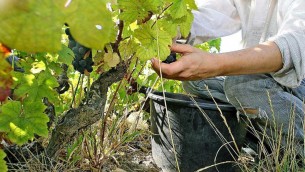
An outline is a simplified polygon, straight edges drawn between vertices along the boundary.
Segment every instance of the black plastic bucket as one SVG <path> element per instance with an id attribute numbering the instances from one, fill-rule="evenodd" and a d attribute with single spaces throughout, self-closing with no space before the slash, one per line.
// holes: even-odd
<path id="1" fill-rule="evenodd" d="M 209 166 L 228 161 L 233 161 L 237 156 L 232 139 L 216 105 L 211 101 L 199 99 L 195 99 L 196 103 L 187 96 L 181 94 L 165 93 L 169 119 L 171 126 L 171 131 L 177 157 L 177 161 L 176 161 L 169 128 L 167 114 L 166 114 L 164 97 L 162 92 L 153 92 L 148 95 L 150 99 L 151 127 L 153 135 L 152 138 L 152 152 L 153 158 L 158 167 L 167 172 L 178 171 L 176 163 L 178 161 L 180 172 L 191 172 Z M 246 124 L 242 122 L 238 122 L 236 118 L 236 110 L 232 105 L 217 104 L 225 117 L 237 144 L 240 149 L 245 137 L 246 131 Z M 239 169 L 235 163 L 223 163 L 223 164 L 204 170 L 213 172 L 217 170 L 221 172 L 239 171 Z M 227 141 L 229 142 L 224 144 L 199 109 L 198 106 L 204 111 Z"/>

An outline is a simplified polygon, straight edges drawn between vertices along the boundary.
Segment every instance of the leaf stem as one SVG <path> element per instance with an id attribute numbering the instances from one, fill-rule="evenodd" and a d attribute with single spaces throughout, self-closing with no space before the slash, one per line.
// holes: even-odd
<path id="1" fill-rule="evenodd" d="M 170 3 L 169 5 L 165 7 L 162 11 L 157 17 L 153 24 L 152 24 L 151 28 L 153 28 L 156 23 L 157 20 L 161 19 L 161 17 L 165 11 L 173 5 L 173 3 Z"/>
<path id="2" fill-rule="evenodd" d="M 75 101 L 76 93 L 78 89 L 79 84 L 81 79 L 82 74 L 80 74 L 79 77 L 75 90 L 73 96 L 72 102 L 70 106 L 72 109 Z"/>

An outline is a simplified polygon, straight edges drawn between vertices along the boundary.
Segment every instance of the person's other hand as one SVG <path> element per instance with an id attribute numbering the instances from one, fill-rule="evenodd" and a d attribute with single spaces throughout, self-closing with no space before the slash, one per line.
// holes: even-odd
<path id="1" fill-rule="evenodd" d="M 173 44 L 171 47 L 171 51 L 182 54 L 181 58 L 174 62 L 169 64 L 163 63 L 159 60 L 155 58 L 151 59 L 152 64 L 152 68 L 160 75 L 165 78 L 179 80 L 195 80 L 207 78 L 217 76 L 219 71 L 218 72 L 219 65 L 216 58 L 213 54 L 208 53 L 196 48 L 189 45 L 181 44 Z"/>

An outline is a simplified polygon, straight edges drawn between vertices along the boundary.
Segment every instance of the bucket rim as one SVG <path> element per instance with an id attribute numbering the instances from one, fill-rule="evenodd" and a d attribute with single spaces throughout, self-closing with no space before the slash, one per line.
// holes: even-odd
<path id="1" fill-rule="evenodd" d="M 200 98 L 196 97 L 194 97 L 196 103 L 192 101 L 188 95 L 184 94 L 176 93 L 164 92 L 165 96 L 166 102 L 171 102 L 177 105 L 187 107 L 193 108 L 198 106 L 203 109 L 206 110 L 218 110 L 218 108 L 222 110 L 220 111 L 236 111 L 236 108 L 233 106 L 229 104 L 217 103 L 217 107 L 216 105 L 213 101 Z M 159 91 L 153 91 L 149 93 L 148 94 L 147 96 L 152 100 L 159 103 L 164 103 L 164 99 L 163 92 Z M 184 98 L 184 100 L 177 99 L 173 98 L 175 96 L 179 96 Z"/>

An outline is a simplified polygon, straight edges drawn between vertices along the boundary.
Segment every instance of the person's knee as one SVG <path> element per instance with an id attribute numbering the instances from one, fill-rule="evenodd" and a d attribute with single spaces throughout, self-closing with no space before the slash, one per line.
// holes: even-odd
<path id="1" fill-rule="evenodd" d="M 226 96 L 228 100 L 233 106 L 238 107 L 240 106 L 240 103 L 238 101 L 243 94 L 239 94 L 242 92 L 246 92 L 246 89 L 243 83 L 239 77 L 237 76 L 229 76 L 231 77 L 227 77 L 224 82 L 224 91 Z"/>
<path id="2" fill-rule="evenodd" d="M 252 103 L 258 101 L 259 100 L 253 100 L 253 98 L 258 96 L 259 95 L 266 95 L 266 92 L 270 86 L 268 80 L 270 79 L 264 75 L 241 75 L 239 76 L 230 76 L 225 79 L 224 84 L 224 91 L 230 103 L 234 105 L 235 106 L 239 106 L 239 100 L 244 105 L 251 107 Z"/>
<path id="3" fill-rule="evenodd" d="M 227 77 L 224 83 L 224 90 L 227 98 L 230 104 L 231 104 L 241 113 L 251 118 L 266 118 L 266 112 L 254 103 L 253 102 L 251 94 L 252 94 L 252 79 L 247 76 L 229 76 L 231 77 Z"/>

